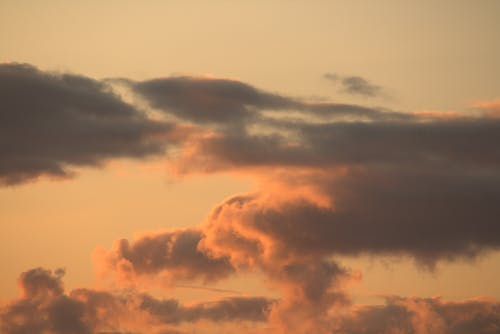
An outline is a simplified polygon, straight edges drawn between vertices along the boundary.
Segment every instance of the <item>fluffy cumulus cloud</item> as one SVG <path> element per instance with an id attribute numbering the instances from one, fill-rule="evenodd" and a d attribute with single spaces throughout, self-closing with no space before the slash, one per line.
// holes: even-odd
<path id="1" fill-rule="evenodd" d="M 206 237 L 203 242 L 207 249 L 219 256 L 226 254 L 241 261 L 263 257 L 276 261 L 285 258 L 324 256 L 333 255 L 394 254 L 412 256 L 421 264 L 432 266 L 439 260 L 473 257 L 484 251 L 498 248 L 500 243 L 497 219 L 500 212 L 496 204 L 500 199 L 499 176 L 482 173 L 468 175 L 461 173 L 445 172 L 437 173 L 412 170 L 381 170 L 331 172 L 331 175 L 303 175 L 303 182 L 309 182 L 314 188 L 311 193 L 325 195 L 320 201 L 305 197 L 286 198 L 274 203 L 267 195 L 261 194 L 238 196 L 224 202 L 211 215 L 206 226 Z M 284 186 L 286 193 L 295 191 Z"/>
<path id="2" fill-rule="evenodd" d="M 117 240 L 111 249 L 96 252 L 98 266 L 117 280 L 136 288 L 135 282 L 157 283 L 214 282 L 251 272 L 261 273 L 270 287 L 280 292 L 280 298 L 271 300 L 263 297 L 236 297 L 190 305 L 137 292 L 119 293 L 79 288 L 66 294 L 61 283 L 62 273 L 38 269 L 21 274 L 22 297 L 2 307 L 2 330 L 7 333 L 78 333 L 140 331 L 143 326 L 160 326 L 157 331 L 183 331 L 178 325 L 203 321 L 226 323 L 237 321 L 267 324 L 259 330 L 277 333 L 335 333 L 352 334 L 385 333 L 496 333 L 500 322 L 498 302 L 491 300 L 448 302 L 438 299 L 390 297 L 384 305 L 354 306 L 345 287 L 360 278 L 360 273 L 339 263 L 340 256 L 389 255 L 412 257 L 418 265 L 432 268 L 440 262 L 470 259 L 500 247 L 500 168 L 498 101 L 477 104 L 470 113 L 402 112 L 349 104 L 306 101 L 258 89 L 248 84 L 228 79 L 185 77 L 156 78 L 144 81 L 120 80 L 170 123 L 149 118 L 137 107 L 125 102 L 103 82 L 80 76 L 42 72 L 28 65 L 1 65 L 0 82 L 10 93 L 0 93 L 2 126 L 0 181 L 4 184 L 21 182 L 43 175 L 68 175 L 67 166 L 97 165 L 111 158 L 164 154 L 168 145 L 175 145 L 175 154 L 166 154 L 171 170 L 179 174 L 222 172 L 233 172 L 256 178 L 260 186 L 254 193 L 238 194 L 223 201 L 196 227 L 146 234 L 133 241 Z M 380 89 L 359 78 L 337 78 L 352 93 L 368 95 L 378 94 Z M 189 135 L 178 133 L 189 127 Z"/>

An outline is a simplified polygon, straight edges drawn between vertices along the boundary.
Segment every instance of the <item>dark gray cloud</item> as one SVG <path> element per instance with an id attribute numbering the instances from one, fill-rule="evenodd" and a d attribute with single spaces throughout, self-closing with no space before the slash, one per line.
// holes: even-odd
<path id="1" fill-rule="evenodd" d="M 226 257 L 216 258 L 198 250 L 198 244 L 203 235 L 200 229 L 185 229 L 155 234 L 143 237 L 130 244 L 125 238 L 119 241 L 114 249 L 105 254 L 102 259 L 105 269 L 119 273 L 122 278 L 132 280 L 136 277 L 162 274 L 173 281 L 178 280 L 189 280 L 200 279 L 206 282 L 226 277 L 235 270 Z"/>
<path id="2" fill-rule="evenodd" d="M 297 175 L 291 172 L 284 191 L 293 192 L 294 184 L 310 186 L 315 193 L 326 197 L 332 202 L 326 207 L 305 199 L 292 199 L 276 204 L 262 199 L 260 195 L 236 197 L 225 202 L 215 209 L 204 232 L 207 249 L 217 250 L 219 256 L 243 253 L 250 257 L 258 258 L 264 254 L 274 254 L 279 258 L 313 258 L 335 255 L 401 255 L 412 256 L 421 264 L 432 267 L 437 261 L 464 258 L 473 258 L 484 251 L 498 249 L 500 245 L 500 225 L 498 221 L 500 210 L 497 204 L 500 200 L 500 174 L 481 171 L 445 170 L 441 171 L 382 166 L 377 168 L 343 171 L 340 175 L 334 169 L 324 174 Z"/>
<path id="3" fill-rule="evenodd" d="M 328 157 L 332 160 L 342 164 L 393 163 L 441 163 L 481 165 L 487 166 L 496 165 L 500 162 L 500 150 L 492 144 L 500 139 L 500 120 L 484 118 L 482 119 L 461 119 L 446 121 L 423 122 L 419 121 L 399 122 L 365 122 L 337 123 L 314 125 L 304 125 L 300 130 L 306 145 L 317 151 L 317 155 Z"/>
<path id="4" fill-rule="evenodd" d="M 111 90 L 106 81 L 100 81 L 79 75 L 43 72 L 28 64 L 0 64 L 0 157 L 2 161 L 0 168 L 0 185 L 14 184 L 36 179 L 40 176 L 59 177 L 68 177 L 74 174 L 72 168 L 82 166 L 98 166 L 113 158 L 141 158 L 164 153 L 169 144 L 177 144 L 186 138 L 179 136 L 178 125 L 150 119 L 136 107 L 125 102 Z M 145 98 L 151 105 L 184 120 L 202 124 L 224 124 L 226 132 L 240 133 L 249 123 L 267 125 L 272 121 L 263 115 L 268 111 L 293 111 L 326 119 L 400 120 L 412 118 L 407 114 L 348 104 L 332 103 L 311 103 L 264 91 L 242 82 L 225 79 L 208 79 L 188 77 L 169 77 L 136 82 L 124 78 L 133 91 Z"/>
<path id="5" fill-rule="evenodd" d="M 130 82 L 133 90 L 145 98 L 153 107 L 167 111 L 183 119 L 198 122 L 238 122 L 247 120 L 255 116 L 254 110 L 265 109 L 274 109 L 295 108 L 298 103 L 285 97 L 259 90 L 247 84 L 235 80 L 186 77 L 167 77 L 138 82 Z"/>
<path id="6" fill-rule="evenodd" d="M 81 166 L 96 166 L 112 158 L 128 157 L 133 158 L 143 158 L 150 155 L 164 153 L 169 132 L 175 127 L 171 124 L 151 120 L 132 106 L 124 102 L 103 83 L 83 76 L 67 74 L 55 74 L 41 71 L 30 65 L 24 64 L 0 64 L 0 158 L 2 162 L 0 166 L 0 184 L 14 184 L 28 181 L 43 175 L 54 177 L 66 177 L 72 174 L 70 167 Z"/>
<path id="7" fill-rule="evenodd" d="M 329 80 L 340 84 L 340 90 L 341 92 L 353 95 L 358 95 L 368 97 L 372 97 L 379 96 L 382 92 L 382 88 L 379 86 L 371 83 L 366 79 L 362 77 L 358 76 L 342 76 L 338 74 L 332 73 L 326 73 L 323 77 Z"/>
<path id="8" fill-rule="evenodd" d="M 180 172 L 213 171 L 243 169 L 250 173 L 257 167 L 258 177 L 265 179 L 277 179 L 293 192 L 293 188 L 307 186 L 331 201 L 327 209 L 307 200 L 290 202 L 280 207 L 266 204 L 247 196 L 227 201 L 221 208 L 228 208 L 232 221 L 220 220 L 215 215 L 206 235 L 222 242 L 230 254 L 239 248 L 254 257 L 272 239 L 274 252 L 303 254 L 402 254 L 415 257 L 419 262 L 431 266 L 441 259 L 472 258 L 483 251 L 497 249 L 500 245 L 500 225 L 497 218 L 500 214 L 497 204 L 500 200 L 500 151 L 496 143 L 500 141 L 500 122 L 498 118 L 487 116 L 457 117 L 449 119 L 418 117 L 396 120 L 309 123 L 304 121 L 275 120 L 273 133 L 223 132 L 191 144 L 189 152 L 180 158 L 176 166 Z M 248 231 L 249 225 L 257 231 L 248 237 L 240 231 Z M 218 247 L 216 242 L 206 249 Z M 260 239 L 254 237 L 268 235 Z"/>
<path id="9" fill-rule="evenodd" d="M 182 306 L 175 300 L 159 300 L 150 296 L 144 295 L 139 308 L 146 311 L 160 322 L 168 324 L 177 324 L 183 322 L 191 322 L 203 319 L 219 322 L 234 321 L 266 321 L 273 301 L 263 297 L 234 297 L 222 299 L 217 301 L 197 304 L 190 306 Z"/>
<path id="10" fill-rule="evenodd" d="M 226 79 L 201 78 L 189 77 L 167 77 L 138 82 L 127 80 L 133 91 L 146 99 L 152 107 L 157 108 L 185 120 L 200 123 L 220 123 L 236 125 L 245 122 L 262 120 L 259 116 L 263 111 L 292 111 L 327 118 L 400 119 L 405 119 L 412 117 L 406 114 L 350 104 L 334 103 L 312 103 L 298 99 L 264 91 L 242 82 Z"/>
<path id="11" fill-rule="evenodd" d="M 266 166 L 287 166 L 315 168 L 328 168 L 336 166 L 399 165 L 412 164 L 427 168 L 434 165 L 437 171 L 443 168 L 479 168 L 494 169 L 500 164 L 500 151 L 495 143 L 500 141 L 500 121 L 496 119 L 482 118 L 477 119 L 466 118 L 447 121 L 420 121 L 336 122 L 315 124 L 302 122 L 275 121 L 276 132 L 268 134 L 250 134 L 244 131 L 221 132 L 214 136 L 198 141 L 191 149 L 192 155 L 185 155 L 178 165 L 180 171 L 209 171 Z M 280 130 L 286 131 L 286 135 L 280 134 Z"/>

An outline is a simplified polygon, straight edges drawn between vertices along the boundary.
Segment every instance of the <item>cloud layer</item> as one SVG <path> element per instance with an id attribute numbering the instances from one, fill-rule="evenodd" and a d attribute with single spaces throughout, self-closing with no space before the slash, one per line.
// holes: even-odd
<path id="1" fill-rule="evenodd" d="M 279 300 L 262 297 L 236 297 L 187 305 L 173 299 L 159 299 L 132 289 L 129 293 L 79 289 L 66 293 L 61 282 L 62 271 L 51 272 L 38 267 L 20 275 L 21 298 L 2 307 L 1 326 L 5 333 L 80 333 L 134 331 L 154 324 L 160 330 L 179 330 L 178 325 L 200 321 L 266 323 L 272 332 L 285 333 L 470 333 L 497 333 L 500 308 L 495 300 L 448 302 L 437 299 L 393 297 L 385 305 L 353 306 L 345 285 L 360 279 L 359 273 L 340 264 L 339 256 L 387 255 L 412 257 L 418 265 L 433 269 L 439 262 L 471 259 L 500 247 L 500 167 L 498 101 L 479 103 L 469 113 L 403 112 L 335 102 L 312 102 L 260 89 L 232 79 L 189 77 L 160 77 L 143 81 L 117 80 L 154 110 L 155 118 L 112 92 L 110 84 L 82 76 L 43 72 L 29 65 L 5 64 L 0 66 L 1 137 L 0 152 L 0 184 L 22 183 L 41 176 L 66 177 L 78 166 L 98 166 L 113 158 L 142 158 L 152 155 L 164 155 L 173 174 L 228 172 L 255 178 L 260 186 L 254 193 L 237 194 L 219 203 L 199 226 L 146 234 L 132 241 L 118 239 L 111 249 L 96 252 L 97 264 L 117 282 L 133 288 L 137 282 L 174 284 L 189 282 L 205 284 L 231 278 L 233 274 L 260 273 L 270 287 L 280 292 Z M 350 93 L 376 95 L 380 89 L 359 78 L 339 78 Z"/>
<path id="2" fill-rule="evenodd" d="M 146 294 L 133 291 L 118 293 L 82 288 L 65 293 L 62 281 L 63 271 L 59 270 L 54 273 L 47 269 L 35 268 L 21 274 L 18 282 L 23 295 L 0 309 L 0 328 L 2 333 L 15 334 L 89 334 L 100 332 L 142 331 L 146 328 L 153 329 L 157 332 L 182 323 L 195 323 L 200 321 L 221 322 L 237 322 L 242 321 L 261 322 L 266 320 L 274 301 L 263 297 L 232 297 L 204 303 L 200 303 L 184 306 L 174 299 L 158 299 Z"/>
<path id="3" fill-rule="evenodd" d="M 278 301 L 261 297 L 231 297 L 208 302 L 183 305 L 174 299 L 157 299 L 150 295 L 131 290 L 119 292 L 113 292 L 82 288 L 66 292 L 62 282 L 63 270 L 54 272 L 40 267 L 21 273 L 19 284 L 22 296 L 0 308 L 0 328 L 4 334 L 36 334 L 49 333 L 53 334 L 132 333 L 183 333 L 177 329 L 183 324 L 197 325 L 202 332 L 207 322 L 214 325 L 226 323 L 263 323 L 270 321 L 268 327 L 252 327 L 252 333 L 284 332 L 306 333 L 311 331 L 348 334 L 397 333 L 431 334 L 435 333 L 454 334 L 476 333 L 481 334 L 492 334 L 500 331 L 500 303 L 491 299 L 483 298 L 450 302 L 439 298 L 387 297 L 385 304 L 375 305 L 337 307 L 335 313 L 324 314 L 321 321 L 307 312 L 317 315 L 322 312 L 321 307 L 307 304 L 277 304 Z M 289 268 L 289 279 L 300 281 L 306 273 L 305 268 Z M 311 286 L 313 295 L 322 288 Z M 285 318 L 277 318 L 280 312 L 287 312 Z M 322 271 L 333 269 L 329 266 L 316 269 Z"/>
<path id="4" fill-rule="evenodd" d="M 468 333 L 489 334 L 497 333 L 500 329 L 500 304 L 496 301 L 485 299 L 469 300 L 457 302 L 445 302 L 437 298 L 413 298 L 389 297 L 384 305 L 380 305 L 361 307 L 353 313 L 352 317 L 343 319 L 338 329 L 338 333 L 350 334 L 395 333 L 404 333 L 427 334 L 437 333 L 450 334 L 464 334 Z"/>

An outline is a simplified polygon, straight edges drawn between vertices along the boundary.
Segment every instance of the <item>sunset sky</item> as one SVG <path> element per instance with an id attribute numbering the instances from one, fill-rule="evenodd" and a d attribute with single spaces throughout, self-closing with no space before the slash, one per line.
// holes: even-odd
<path id="1" fill-rule="evenodd" d="M 276 1 L 0 1 L 0 334 L 179 334 L 183 333 L 500 334 L 500 1 L 469 1 Z"/>

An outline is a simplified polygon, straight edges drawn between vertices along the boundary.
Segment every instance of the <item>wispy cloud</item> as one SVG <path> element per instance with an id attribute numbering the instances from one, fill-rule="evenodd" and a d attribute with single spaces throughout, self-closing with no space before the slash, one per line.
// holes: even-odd
<path id="1" fill-rule="evenodd" d="M 370 82 L 366 79 L 360 76 L 345 76 L 334 73 L 324 73 L 324 78 L 340 86 L 339 91 L 347 94 L 368 97 L 373 97 L 380 96 L 383 92 L 382 87 L 374 84 Z"/>

